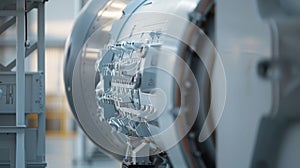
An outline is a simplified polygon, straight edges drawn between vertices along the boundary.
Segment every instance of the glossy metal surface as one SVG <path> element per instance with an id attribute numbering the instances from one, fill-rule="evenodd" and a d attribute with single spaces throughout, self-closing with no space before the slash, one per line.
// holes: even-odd
<path id="1" fill-rule="evenodd" d="M 64 74 L 65 84 L 68 100 L 75 117 L 79 120 L 79 123 L 86 132 L 89 137 L 97 144 L 105 144 L 105 146 L 113 149 L 111 150 L 102 149 L 107 153 L 121 160 L 122 157 L 110 151 L 124 151 L 127 145 L 122 141 L 117 139 L 115 134 L 112 134 L 110 128 L 104 123 L 94 124 L 93 119 L 94 115 L 89 115 L 89 113 L 95 113 L 97 110 L 96 106 L 94 88 L 95 90 L 95 65 L 96 57 L 92 57 L 95 52 L 91 51 L 86 51 L 83 55 L 82 53 L 88 44 L 93 44 L 98 46 L 93 46 L 89 45 L 88 47 L 95 47 L 100 48 L 101 44 L 101 41 L 106 42 L 104 38 L 105 36 L 105 32 L 110 31 L 104 26 L 109 26 L 115 20 L 122 15 L 122 11 L 128 1 L 90 1 L 82 11 L 76 22 L 66 45 L 66 57 Z M 98 19 L 104 10 L 109 7 L 112 3 L 121 3 L 116 12 L 116 17 L 110 18 Z M 85 69 L 80 69 L 81 61 L 89 54 L 92 56 L 85 60 L 83 65 Z M 101 34 L 100 39 L 98 38 L 97 33 Z M 101 31 L 104 27 L 105 31 Z M 81 119 L 79 115 L 83 115 Z"/>
<path id="2" fill-rule="evenodd" d="M 189 15 L 197 6 L 199 0 L 191 0 L 143 1 L 133 1 L 126 7 L 127 1 L 92 1 L 87 5 L 75 24 L 73 31 L 66 46 L 65 83 L 69 102 L 76 117 L 86 134 L 103 150 L 121 160 L 127 157 L 128 150 L 134 149 L 129 156 L 144 157 L 166 151 L 174 167 L 201 167 L 208 164 L 214 166 L 214 145 L 210 137 L 221 114 L 215 115 L 209 113 L 210 99 L 210 82 L 206 83 L 209 75 L 214 81 L 216 77 L 213 72 L 223 72 L 218 55 L 210 41 L 199 28 L 189 22 Z M 155 114 L 151 120 L 141 116 L 148 125 L 150 132 L 150 136 L 139 133 L 135 134 L 136 138 L 130 137 L 128 133 L 121 132 L 129 126 L 117 124 L 117 132 L 112 129 L 113 118 L 106 115 L 114 109 L 107 110 L 103 103 L 97 106 L 96 96 L 97 84 L 101 88 L 103 69 L 97 72 L 99 65 L 103 66 L 103 59 L 107 58 L 107 51 L 111 50 L 111 46 L 118 47 L 119 44 L 126 44 L 132 42 L 140 42 L 149 48 L 142 60 L 150 62 L 143 65 L 144 71 L 151 67 L 155 67 L 154 89 L 158 88 L 162 90 L 162 95 L 152 102 L 154 106 L 161 106 L 154 102 L 161 102 L 163 107 L 160 113 Z M 147 153 L 138 151 L 140 144 L 145 143 L 151 144 Z M 225 80 L 221 74 L 220 86 L 212 84 L 212 88 L 223 88 Z M 215 96 L 216 92 L 212 92 L 215 103 L 221 102 L 224 98 L 222 93 L 219 99 Z M 198 136 L 203 125 L 206 121 L 200 141 L 205 143 L 198 144 Z M 200 144 L 205 155 L 197 155 Z M 223 106 L 217 106 L 212 111 L 219 111 Z M 188 140 L 188 136 L 195 135 L 192 141 Z M 211 117 L 205 121 L 206 114 Z M 147 78 L 143 74 L 142 81 Z M 220 65 L 214 69 L 214 64 Z M 196 146 L 189 144 L 194 142 Z M 157 123 L 153 124 L 152 119 Z M 200 55 L 205 55 L 202 59 Z"/>

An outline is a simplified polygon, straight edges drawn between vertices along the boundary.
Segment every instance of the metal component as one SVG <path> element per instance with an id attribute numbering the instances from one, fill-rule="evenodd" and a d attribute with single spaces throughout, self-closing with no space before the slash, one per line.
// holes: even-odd
<path id="1" fill-rule="evenodd" d="M 295 57 L 291 58 L 281 58 L 266 60 L 259 62 L 257 69 L 260 76 L 266 79 L 279 82 L 279 81 L 286 80 L 293 78 L 296 79 L 300 77 L 300 70 L 299 66 L 300 64 L 300 60 L 296 58 L 298 57 Z"/>
<path id="2" fill-rule="evenodd" d="M 14 103 L 15 96 L 14 95 L 14 89 L 12 85 L 8 85 L 7 87 L 6 85 L 6 96 L 7 94 L 6 99 L 6 104 L 8 104 L 13 105 Z"/>
<path id="3" fill-rule="evenodd" d="M 291 1 L 284 3 L 277 3 L 266 1 L 258 0 L 258 6 L 261 18 L 268 23 L 272 31 L 272 59 L 261 61 L 258 65 L 258 72 L 263 78 L 267 79 L 272 83 L 273 91 L 273 99 L 271 112 L 267 115 L 262 117 L 260 124 L 253 155 L 251 165 L 252 168 L 289 167 L 297 167 L 299 164 L 299 160 L 292 157 L 299 155 L 298 151 L 293 149 L 299 149 L 299 126 L 300 122 L 299 107 L 300 85 L 300 60 L 298 56 L 300 52 L 299 47 L 295 44 L 299 43 L 300 36 L 299 32 L 300 24 L 299 20 L 300 16 L 299 9 L 300 5 L 299 1 Z"/>
<path id="4" fill-rule="evenodd" d="M 12 17 L 0 26 L 0 34 L 1 34 L 5 31 L 11 26 L 16 23 L 16 17 Z"/>
<path id="5" fill-rule="evenodd" d="M 16 98 L 17 100 L 16 91 L 16 79 L 15 81 L 16 74 L 13 72 L 0 72 L 1 81 L 0 85 L 0 89 L 3 91 L 3 95 L 1 100 L 0 98 L 0 115 L 1 113 L 10 114 L 14 114 L 16 110 Z M 42 103 L 40 99 L 41 95 L 40 92 L 42 92 L 42 88 L 39 88 L 43 85 L 40 82 L 40 77 L 41 77 L 40 73 L 26 73 L 25 82 L 25 95 L 29 97 L 30 97 L 30 99 L 26 99 L 25 102 L 25 114 L 34 113 L 40 114 L 41 113 L 40 108 L 41 103 Z"/>
<path id="6" fill-rule="evenodd" d="M 6 167 L 16 167 L 21 168 L 30 167 L 37 167 L 42 168 L 46 166 L 45 159 L 45 124 L 44 81 L 44 49 L 45 45 L 44 40 L 44 1 L 40 0 L 16 0 L 8 3 L 9 7 L 0 11 L 0 15 L 5 16 L 12 16 L 0 27 L 1 33 L 14 24 L 13 21 L 16 21 L 17 40 L 16 41 L 16 59 L 6 66 L 1 65 L 1 71 L 7 71 L 0 73 L 1 78 L 0 87 L 2 94 L 0 101 L 0 121 L 1 143 L 0 147 L 7 146 L 9 147 L 9 153 L 5 153 L 5 150 L 1 150 L 1 156 L 10 155 L 8 164 L 4 157 L 0 157 L 0 165 Z M 32 45 L 26 40 L 25 33 L 25 14 L 35 8 L 37 8 L 38 18 L 38 41 Z M 25 72 L 25 58 L 31 54 L 36 49 L 38 49 L 38 72 L 29 73 Z M 27 128 L 26 124 L 27 114 L 33 114 L 34 112 L 38 117 L 38 124 L 37 128 Z M 16 67 L 16 72 L 9 72 L 15 67 Z M 12 5 L 16 7 L 11 9 L 10 9 Z M 28 8 L 24 9 L 26 5 Z M 13 136 L 8 135 L 13 134 Z"/>
<path id="7" fill-rule="evenodd" d="M 126 133 L 131 136 L 133 131 L 136 136 L 140 136 L 142 137 L 151 135 L 145 122 L 140 122 L 140 120 L 149 120 L 141 114 L 144 113 L 152 113 L 156 111 L 152 104 L 142 104 L 141 99 L 141 79 L 144 74 L 141 69 L 141 63 L 145 61 L 143 58 L 146 53 L 146 45 L 141 42 L 133 42 L 123 41 L 123 42 L 110 45 L 101 59 L 97 61 L 96 66 L 99 73 L 99 78 L 111 79 L 111 81 L 105 81 L 111 84 L 102 86 L 103 82 L 101 79 L 97 85 L 102 88 L 96 87 L 96 98 L 98 102 L 99 108 L 103 109 L 101 116 L 106 116 L 110 118 L 105 118 L 112 127 L 112 129 L 121 133 Z M 111 115 L 111 111 L 106 108 L 109 105 L 113 104 L 116 110 L 115 115 Z M 144 99 L 148 99 L 146 95 L 144 93 Z M 127 122 L 119 122 L 122 121 L 127 121 L 127 119 L 132 120 Z M 152 88 L 148 88 L 149 90 L 154 89 L 154 84 Z M 114 53 L 112 59 L 110 53 Z M 132 127 L 132 124 L 137 126 Z M 111 62 L 107 61 L 111 60 Z"/>
<path id="8" fill-rule="evenodd" d="M 28 40 L 26 40 L 25 43 L 25 48 L 29 48 L 31 45 L 30 41 Z"/>
<path id="9" fill-rule="evenodd" d="M 1 10 L 0 12 L 0 16 L 17 16 L 18 14 L 18 12 L 10 10 Z"/>
<path id="10" fill-rule="evenodd" d="M 88 136 L 106 152 L 123 161 L 130 162 L 131 156 L 135 163 L 140 162 L 142 166 L 148 161 L 155 162 L 155 158 L 159 157 L 162 151 L 166 151 L 163 161 L 170 160 L 178 167 L 191 167 L 183 152 L 190 150 L 181 148 L 183 142 L 179 142 L 188 132 L 198 117 L 191 112 L 196 111 L 192 106 L 197 106 L 198 96 L 196 79 L 192 78 L 190 67 L 191 60 L 185 60 L 185 56 L 180 53 L 183 43 L 179 39 L 183 36 L 194 35 L 186 31 L 188 21 L 178 25 L 176 21 L 176 16 L 187 19 L 188 14 L 197 6 L 199 0 L 177 1 L 168 0 L 151 2 L 141 1 L 132 1 L 128 7 L 119 11 L 115 11 L 117 17 L 110 20 L 106 17 L 105 11 L 109 10 L 111 4 L 106 1 L 90 1 L 86 8 L 87 12 L 83 12 L 77 21 L 66 47 L 65 82 L 69 103 L 76 118 Z M 204 55 L 211 55 L 211 47 L 201 49 L 208 52 L 203 52 Z M 183 91 L 179 90 L 178 85 L 183 86 L 184 81 L 190 81 L 189 85 L 184 84 Z M 205 157 L 212 158 L 209 154 L 214 152 L 205 149 Z M 174 116 L 170 110 L 177 108 L 178 113 Z M 165 4 L 172 4 L 168 9 L 162 8 Z M 168 28 L 175 30 L 169 35 Z M 131 140 L 130 147 L 128 147 L 127 139 Z M 149 166 L 160 166 L 162 162 Z M 204 44 L 200 39 L 196 44 Z M 140 145 L 145 141 L 150 145 Z M 96 16 L 90 16 L 92 10 Z M 153 14 L 151 9 L 157 9 Z M 116 2 L 124 4 L 121 0 Z M 201 125 L 196 124 L 197 129 Z M 203 163 L 202 157 L 199 162 Z M 178 5 L 182 3 L 189 5 Z M 141 16 L 145 14 L 150 17 Z M 202 35 L 197 34 L 195 38 Z M 136 151 L 134 156 L 132 151 Z M 167 163 L 162 165 L 171 165 Z"/>
<path id="11" fill-rule="evenodd" d="M 147 165 L 151 164 L 150 160 L 149 159 L 150 155 L 149 150 L 150 152 L 150 146 L 149 142 L 147 142 L 145 141 L 132 151 L 132 155 L 133 159 L 132 161 L 134 165 Z M 147 156 L 149 157 L 144 157 L 142 158 L 138 156 L 140 156 Z"/>
<path id="12" fill-rule="evenodd" d="M 270 69 L 267 74 L 274 74 L 271 72 L 275 69 L 279 70 L 279 75 L 264 75 L 264 77 L 267 76 L 275 83 L 285 81 L 286 84 L 281 87 L 281 93 L 283 93 L 283 97 L 280 101 L 278 105 L 278 110 L 274 111 L 269 115 L 265 116 L 261 119 L 258 133 L 251 168 L 279 167 L 286 166 L 286 164 L 282 164 L 283 157 L 288 157 L 288 164 L 296 166 L 299 162 L 290 158 L 288 153 L 282 153 L 282 147 L 290 135 L 290 131 L 298 127 L 300 122 L 299 107 L 300 84 L 299 79 L 300 68 L 299 70 L 299 62 L 291 62 L 288 64 L 284 61 L 277 61 L 275 63 L 271 61 L 268 63 L 271 64 Z M 266 61 L 261 64 L 263 70 L 270 68 L 265 67 Z M 290 67 L 292 70 L 294 66 L 290 66 L 292 64 L 296 65 L 294 71 L 289 71 Z M 293 132 L 294 136 L 300 135 L 296 133 L 298 132 Z M 294 144 L 298 145 L 298 139 Z M 292 75 L 296 73 L 296 76 Z M 296 153 L 292 153 L 293 156 Z M 286 65 L 289 65 L 287 68 Z M 281 71 L 286 70 L 288 71 Z"/>
<path id="13" fill-rule="evenodd" d="M 16 127 L 10 126 L 0 126 L 0 133 L 18 133 L 19 130 L 27 128 L 26 127 L 26 125 L 21 126 Z"/>
<path id="14" fill-rule="evenodd" d="M 7 66 L 4 66 L 0 67 L 0 70 L 5 71 L 11 71 L 16 65 L 16 59 L 14 59 L 14 60 L 10 62 Z M 36 42 L 32 45 L 30 45 L 27 49 L 26 47 L 26 51 L 25 58 L 26 58 L 34 51 L 38 48 L 38 43 Z"/>
<path id="15" fill-rule="evenodd" d="M 25 58 L 25 45 L 24 47 L 25 41 L 25 34 L 24 30 L 25 24 L 25 0 L 17 0 L 17 23 L 16 21 L 17 27 L 17 39 L 16 52 L 17 50 L 16 66 L 17 70 L 16 71 L 16 121 L 17 128 L 18 127 L 22 125 L 25 125 Z M 16 167 L 20 168 L 24 168 L 26 167 L 25 156 L 25 131 L 22 129 L 17 132 L 16 137 Z"/>
<path id="16" fill-rule="evenodd" d="M 39 98 L 40 104 L 40 109 L 39 111 L 40 113 L 38 117 L 38 126 L 39 124 L 38 131 L 38 138 L 37 145 L 40 147 L 37 152 L 43 161 L 45 160 L 45 135 L 46 127 L 45 96 L 45 2 L 48 0 L 42 0 L 42 2 L 38 4 L 38 8 L 37 6 L 38 11 L 37 15 L 38 19 L 38 41 L 37 45 L 38 59 L 38 63 L 37 61 L 38 67 L 38 71 L 40 75 L 39 77 L 40 77 L 38 81 L 40 85 L 40 90 L 39 95 L 40 93 L 40 100 Z"/>
<path id="17" fill-rule="evenodd" d="M 207 16 L 210 11 L 211 11 L 214 6 L 215 0 L 201 0 L 198 4 L 194 11 L 190 13 L 189 17 L 190 17 L 191 22 L 194 23 L 199 26 L 203 26 L 201 25 L 206 22 Z"/>
<path id="18" fill-rule="evenodd" d="M 27 49 L 26 48 L 26 53 L 25 57 L 29 56 L 30 54 L 38 48 L 38 43 L 36 42 L 34 43 L 29 45 Z M 40 42 L 38 39 L 39 43 L 40 43 Z"/>
<path id="19" fill-rule="evenodd" d="M 124 15 L 128 15 L 133 14 L 135 10 L 146 2 L 148 0 L 137 0 L 135 1 L 131 1 L 123 11 Z"/>

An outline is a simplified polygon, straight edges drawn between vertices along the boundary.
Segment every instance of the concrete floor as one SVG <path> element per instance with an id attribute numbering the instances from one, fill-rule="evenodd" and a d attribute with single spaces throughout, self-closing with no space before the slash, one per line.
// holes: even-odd
<path id="1" fill-rule="evenodd" d="M 113 160 L 106 156 L 103 156 L 98 158 L 94 161 L 93 161 L 89 164 L 85 162 L 74 159 L 75 145 L 75 139 L 73 138 L 55 138 L 51 137 L 46 139 L 46 159 L 48 166 L 46 167 L 51 168 L 120 168 L 121 166 L 120 162 Z"/>

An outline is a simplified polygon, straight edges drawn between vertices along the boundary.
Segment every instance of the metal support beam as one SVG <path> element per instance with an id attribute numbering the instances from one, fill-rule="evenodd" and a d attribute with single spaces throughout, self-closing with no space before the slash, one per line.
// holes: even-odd
<path id="1" fill-rule="evenodd" d="M 25 24 L 25 0 L 17 0 L 16 10 L 17 12 L 17 23 L 16 21 L 17 29 L 17 42 L 16 49 L 17 53 L 16 66 L 17 70 L 16 71 L 16 127 L 20 127 L 25 125 L 25 28 L 24 30 Z M 16 164 L 15 164 L 17 168 L 24 168 L 26 167 L 25 162 L 25 129 L 21 129 L 17 131 L 16 138 Z"/>
<path id="2" fill-rule="evenodd" d="M 17 130 L 24 129 L 26 128 L 25 124 L 24 126 L 17 127 L 11 126 L 5 126 L 7 127 L 3 126 L 0 126 L 0 133 L 16 133 L 19 131 Z"/>
<path id="3" fill-rule="evenodd" d="M 41 74 L 41 81 L 40 79 L 41 85 L 41 89 L 40 97 L 41 95 L 40 113 L 38 116 L 38 126 L 39 124 L 38 131 L 38 146 L 40 146 L 40 148 L 38 148 L 38 153 L 41 157 L 45 158 L 45 136 L 46 126 L 45 122 L 46 118 L 45 111 L 45 73 L 44 75 L 45 69 L 45 8 L 44 3 L 40 3 L 38 6 L 38 42 L 37 46 L 38 52 L 38 70 Z"/>
<path id="4" fill-rule="evenodd" d="M 44 3 L 49 0 L 25 0 L 24 0 L 24 4 L 25 2 L 26 1 L 27 4 L 33 4 L 27 9 L 27 13 L 28 12 L 34 8 L 38 8 L 37 7 L 36 5 L 40 3 Z M 13 10 L 8 9 L 10 10 L 0 10 L 0 16 L 16 16 L 18 15 L 18 11 L 11 9 Z M 20 0 L 16 0 L 14 1 L 18 1 Z"/>
<path id="5" fill-rule="evenodd" d="M 14 10 L 1 10 L 0 12 L 0 16 L 17 16 L 18 14 L 18 12 Z M 16 0 L 18 1 L 20 0 Z"/>
<path id="6" fill-rule="evenodd" d="M 0 63 L 0 71 L 5 71 L 6 67 Z"/>
<path id="7" fill-rule="evenodd" d="M 14 60 L 10 62 L 7 66 L 4 66 L 0 64 L 0 70 L 5 71 L 11 71 L 16 65 L 16 59 L 14 59 Z M 25 58 L 29 56 L 32 52 L 36 50 L 38 46 L 38 43 L 36 42 L 27 49 L 26 50 L 25 54 Z"/>
<path id="8" fill-rule="evenodd" d="M 44 3 L 48 1 L 49 0 L 27 0 L 27 2 L 33 2 Z"/>
<path id="9" fill-rule="evenodd" d="M 38 45 L 38 43 L 36 42 L 28 48 L 26 49 L 25 58 L 31 54 L 31 53 L 37 49 Z"/>
<path id="10" fill-rule="evenodd" d="M 16 20 L 16 17 L 11 17 L 10 19 L 3 23 L 0 27 L 0 34 L 1 34 L 5 31 L 10 27 L 15 24 Z"/>

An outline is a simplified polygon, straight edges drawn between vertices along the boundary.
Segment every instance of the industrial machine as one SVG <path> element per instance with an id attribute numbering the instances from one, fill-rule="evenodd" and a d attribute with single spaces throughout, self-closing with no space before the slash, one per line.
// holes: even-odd
<path id="1" fill-rule="evenodd" d="M 66 56 L 64 76 L 68 101 L 76 119 L 87 136 L 107 154 L 122 162 L 123 167 L 268 167 L 276 167 L 287 164 L 291 167 L 297 165 L 297 159 L 290 163 L 285 159 L 295 155 L 293 149 L 289 155 L 281 151 L 276 145 L 282 142 L 285 138 L 269 143 L 290 129 L 291 119 L 298 123 L 297 106 L 297 87 L 298 59 L 295 54 L 300 52 L 296 45 L 299 40 L 299 2 L 293 0 L 286 2 L 279 0 L 273 1 L 247 1 L 243 2 L 236 0 L 221 1 L 205 0 L 102 0 L 104 1 L 92 0 L 83 9 L 76 22 L 66 45 Z M 300 147 L 297 141 L 300 137 L 296 131 L 286 144 Z M 278 163 L 272 160 L 279 159 Z"/>

